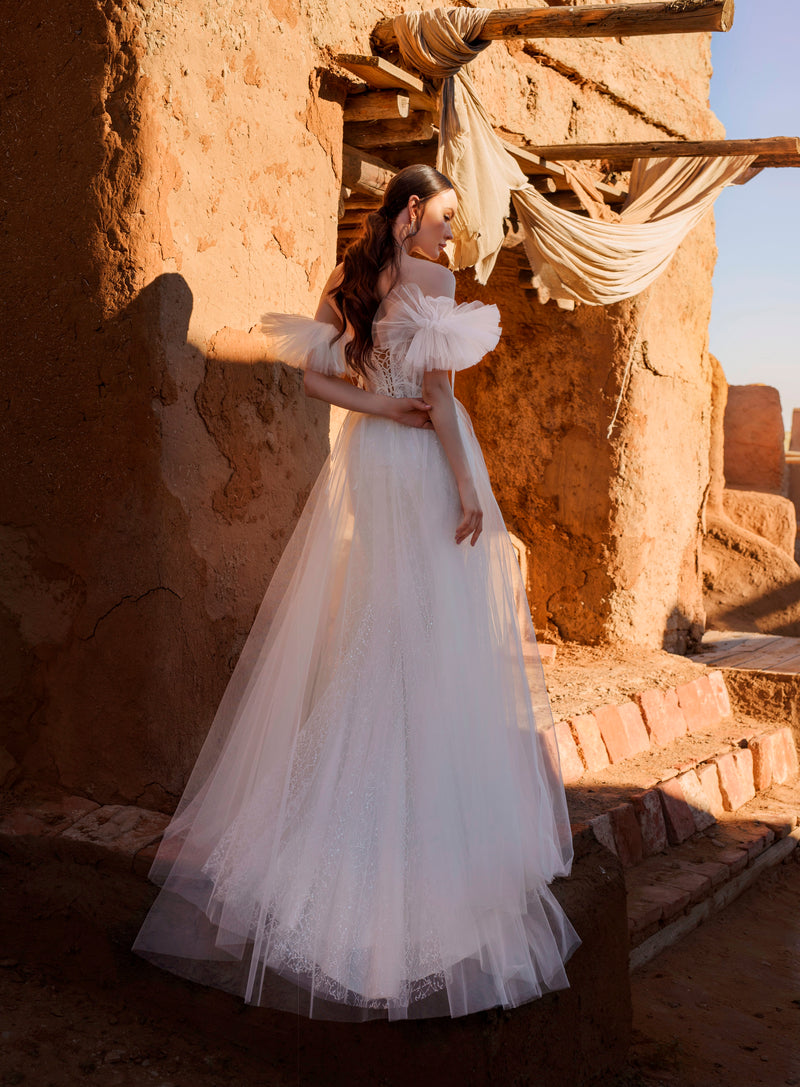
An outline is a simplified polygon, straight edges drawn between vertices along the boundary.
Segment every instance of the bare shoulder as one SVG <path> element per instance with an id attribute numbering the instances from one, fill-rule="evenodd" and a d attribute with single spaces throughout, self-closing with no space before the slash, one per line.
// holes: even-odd
<path id="1" fill-rule="evenodd" d="M 334 269 L 328 278 L 322 291 L 316 314 L 316 319 L 333 324 L 341 329 L 341 317 L 339 309 L 331 295 L 341 284 L 343 276 L 343 264 L 339 263 Z"/>
<path id="2" fill-rule="evenodd" d="M 411 278 L 418 284 L 425 294 L 437 297 L 443 296 L 454 298 L 455 294 L 455 277 L 452 271 L 444 266 L 433 262 L 418 260 L 419 268 L 414 269 L 414 273 Z"/>
<path id="3" fill-rule="evenodd" d="M 456 281 L 454 273 L 450 269 L 438 264 L 431 264 L 430 269 L 434 276 L 435 285 L 441 295 L 445 295 L 454 298 Z"/>
<path id="4" fill-rule="evenodd" d="M 330 274 L 323 290 L 323 295 L 326 295 L 329 291 L 336 290 L 341 284 L 343 277 L 343 263 L 339 263 Z"/>

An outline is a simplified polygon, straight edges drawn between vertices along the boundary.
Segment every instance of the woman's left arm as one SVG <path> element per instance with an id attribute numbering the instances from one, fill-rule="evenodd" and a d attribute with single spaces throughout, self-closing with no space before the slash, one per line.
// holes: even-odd
<path id="1" fill-rule="evenodd" d="M 383 395 L 359 388 L 340 378 L 307 369 L 304 373 L 304 387 L 307 395 L 345 409 L 370 414 L 389 419 L 402 424 L 414 427 L 432 427 L 428 413 L 430 405 L 420 398 L 397 398 Z"/>

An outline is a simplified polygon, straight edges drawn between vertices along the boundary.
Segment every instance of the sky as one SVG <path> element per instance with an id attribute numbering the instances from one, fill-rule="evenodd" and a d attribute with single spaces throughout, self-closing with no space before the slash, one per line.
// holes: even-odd
<path id="1" fill-rule="evenodd" d="M 720 361 L 729 384 L 764 383 L 779 388 L 786 430 L 791 428 L 792 408 L 800 408 L 800 168 L 769 168 L 743 186 L 729 186 L 715 202 L 718 257 L 713 281 L 714 293 L 710 331 L 710 350 Z M 733 26 L 728 32 L 712 34 L 711 107 L 725 127 L 727 139 L 800 135 L 800 0 L 737 0 Z"/>

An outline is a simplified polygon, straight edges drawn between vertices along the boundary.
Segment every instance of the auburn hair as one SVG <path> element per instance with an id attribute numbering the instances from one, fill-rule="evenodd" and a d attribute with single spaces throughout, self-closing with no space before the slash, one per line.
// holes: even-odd
<path id="1" fill-rule="evenodd" d="M 400 170 L 387 185 L 382 205 L 365 216 L 361 233 L 346 249 L 343 260 L 343 277 L 340 285 L 329 292 L 345 322 L 336 339 L 340 339 L 349 323 L 353 330 L 353 337 L 345 346 L 345 356 L 350 369 L 362 376 L 374 368 L 371 360 L 373 320 L 381 300 L 377 292 L 379 274 L 387 267 L 393 268 L 393 285 L 398 275 L 401 248 L 394 239 L 393 226 L 398 216 L 407 206 L 410 197 L 416 195 L 422 204 L 421 219 L 425 203 L 439 193 L 453 188 L 451 180 L 429 165 L 415 164 Z"/>

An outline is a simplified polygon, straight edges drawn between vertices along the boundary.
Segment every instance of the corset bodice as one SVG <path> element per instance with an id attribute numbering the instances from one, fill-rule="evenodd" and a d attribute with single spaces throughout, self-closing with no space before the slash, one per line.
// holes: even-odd
<path id="1" fill-rule="evenodd" d="M 363 385 L 371 392 L 399 398 L 406 397 L 419 397 L 421 393 L 421 381 L 415 380 L 407 368 L 402 365 L 399 350 L 394 353 L 388 348 L 373 347 L 371 357 L 375 369 L 369 371 Z"/>

